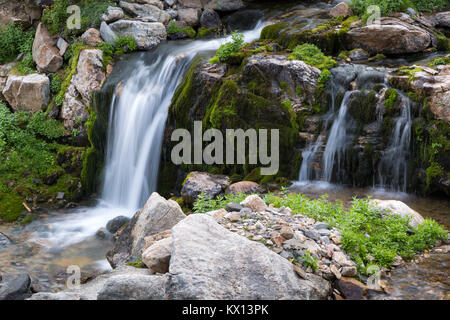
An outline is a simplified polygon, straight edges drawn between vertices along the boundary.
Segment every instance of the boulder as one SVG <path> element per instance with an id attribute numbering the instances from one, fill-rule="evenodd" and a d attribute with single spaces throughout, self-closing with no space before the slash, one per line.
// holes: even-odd
<path id="1" fill-rule="evenodd" d="M 329 15 L 332 17 L 337 18 L 343 16 L 344 18 L 347 17 L 351 16 L 353 13 L 349 5 L 345 2 L 341 2 L 331 9 Z"/>
<path id="2" fill-rule="evenodd" d="M 434 17 L 435 22 L 435 26 L 440 27 L 446 28 L 450 28 L 450 11 L 445 11 L 447 12 L 441 12 L 437 13 Z"/>
<path id="3" fill-rule="evenodd" d="M 2 94 L 14 110 L 21 110 L 35 112 L 46 108 L 50 100 L 50 82 L 48 76 L 41 74 L 29 74 L 31 75 L 22 76 L 10 75 L 3 89 Z"/>
<path id="4" fill-rule="evenodd" d="M 357 280 L 353 278 L 346 277 L 342 277 L 336 281 L 336 286 L 344 298 L 348 300 L 362 300 L 366 297 L 368 290 L 367 286 Z"/>
<path id="5" fill-rule="evenodd" d="M 227 300 L 236 299 L 251 300 L 268 299 L 272 300 L 283 299 L 326 299 L 330 293 L 330 284 L 321 277 L 311 274 L 307 274 L 307 279 L 300 278 L 295 271 L 292 264 L 263 245 L 229 231 L 215 222 L 213 218 L 203 214 L 189 215 L 172 229 L 172 255 L 169 269 L 170 279 L 165 289 L 169 299 L 212 299 Z"/>
<path id="6" fill-rule="evenodd" d="M 110 25 L 112 31 L 120 37 L 127 36 L 131 36 L 136 40 L 138 49 L 143 50 L 149 50 L 153 48 L 158 45 L 161 41 L 166 40 L 167 36 L 166 28 L 162 23 L 158 22 L 144 22 L 128 20 L 120 20 L 115 22 Z"/>
<path id="7" fill-rule="evenodd" d="M 234 183 L 229 186 L 227 190 L 227 193 L 234 195 L 241 193 L 246 194 L 258 193 L 262 193 L 264 191 L 263 190 L 259 184 L 255 182 L 251 181 L 242 181 L 240 182 Z"/>
<path id="8" fill-rule="evenodd" d="M 113 219 L 107 222 L 106 229 L 113 234 L 115 233 L 122 227 L 130 221 L 130 218 L 129 218 L 125 216 L 118 216 Z"/>
<path id="9" fill-rule="evenodd" d="M 154 6 L 162 10 L 164 9 L 164 3 L 160 0 L 131 0 L 131 2 L 135 2 L 141 4 L 153 5 Z M 176 0 L 173 1 L 176 2 Z"/>
<path id="10" fill-rule="evenodd" d="M 230 184 L 230 179 L 226 176 L 194 171 L 194 172 L 189 173 L 184 182 L 181 191 L 181 195 L 185 203 L 190 204 L 194 203 L 197 197 L 203 192 L 205 196 L 211 199 L 215 198 L 218 194 L 223 194 L 226 189 Z"/>
<path id="11" fill-rule="evenodd" d="M 58 48 L 57 48 L 55 39 L 51 36 L 47 29 L 40 23 L 37 28 L 33 45 L 32 51 L 33 59 L 36 64 L 38 71 L 43 72 L 50 73 L 54 73 L 62 67 L 63 63 L 63 59 Z"/>
<path id="12" fill-rule="evenodd" d="M 99 292 L 96 300 L 163 300 L 166 298 L 165 289 L 165 285 L 168 278 L 164 276 L 152 275 L 135 275 L 124 274 L 118 275 L 109 278 Z"/>
<path id="13" fill-rule="evenodd" d="M 204 4 L 203 8 L 206 9 L 212 9 L 218 11 L 235 11 L 244 8 L 245 6 L 242 0 L 209 0 L 211 1 L 204 2 Z"/>
<path id="14" fill-rule="evenodd" d="M 404 203 L 400 201 L 396 200 L 387 200 L 371 199 L 370 204 L 380 211 L 384 216 L 389 215 L 397 215 L 403 218 L 410 217 L 411 219 L 409 223 L 411 227 L 415 228 L 425 220 L 420 214 L 409 207 Z"/>
<path id="15" fill-rule="evenodd" d="M 103 21 L 101 24 L 100 29 L 100 33 L 101 37 L 106 43 L 110 44 L 114 44 L 117 40 L 118 38 L 116 34 L 110 27 L 107 23 Z"/>
<path id="16" fill-rule="evenodd" d="M 65 39 L 61 38 L 62 37 L 58 38 L 56 45 L 59 50 L 59 54 L 62 56 L 64 56 L 65 53 L 69 47 L 69 43 L 64 40 Z"/>
<path id="17" fill-rule="evenodd" d="M 156 273 L 164 273 L 168 272 L 170 259 L 171 257 L 172 241 L 171 237 L 169 237 L 156 242 L 143 251 L 142 256 L 142 262 L 151 270 Z"/>
<path id="18" fill-rule="evenodd" d="M 6 85 L 9 73 L 14 67 L 17 63 L 15 62 L 11 62 L 11 63 L 0 65 L 0 100 L 6 100 L 2 93 L 2 92 Z"/>
<path id="19" fill-rule="evenodd" d="M 371 54 L 401 54 L 422 52 L 434 44 L 433 35 L 428 31 L 414 24 L 396 18 L 388 17 L 384 17 L 380 19 L 381 24 L 359 25 L 350 29 L 345 35 L 345 40 L 346 46 L 350 49 L 362 48 Z"/>
<path id="20" fill-rule="evenodd" d="M 113 268 L 131 261 L 136 261 L 141 255 L 141 251 L 145 245 L 145 238 L 170 229 L 181 220 L 186 218 L 178 203 L 172 200 L 166 200 L 157 193 L 153 193 L 148 200 L 142 209 L 134 215 L 128 224 L 115 235 L 115 242 L 113 247 L 107 254 L 107 259 Z"/>
<path id="21" fill-rule="evenodd" d="M 179 8 L 178 11 L 178 19 L 181 21 L 185 22 L 187 25 L 192 26 L 197 26 L 199 23 L 200 16 L 201 10 L 192 8 Z"/>
<path id="22" fill-rule="evenodd" d="M 30 290 L 31 282 L 31 277 L 27 274 L 16 274 L 14 275 L 4 275 L 0 284 L 0 300 L 23 300 L 31 296 L 31 288 Z"/>
<path id="23" fill-rule="evenodd" d="M 95 47 L 96 46 L 100 43 L 103 42 L 100 35 L 100 31 L 94 28 L 90 28 L 84 32 L 81 37 L 81 39 L 86 45 Z"/>
<path id="24" fill-rule="evenodd" d="M 257 195 L 251 195 L 249 196 L 248 196 L 240 203 L 241 205 L 249 208 L 254 212 L 264 212 L 266 208 L 266 205 L 264 201 Z"/>
<path id="25" fill-rule="evenodd" d="M 126 12 L 140 21 L 147 22 L 160 22 L 165 24 L 169 22 L 171 18 L 170 14 L 169 14 L 160 8 L 150 4 L 143 4 L 131 3 L 123 1 L 120 1 L 120 5 Z"/>
<path id="26" fill-rule="evenodd" d="M 107 9 L 107 13 L 103 14 L 101 19 L 107 23 L 111 23 L 124 18 L 125 16 L 124 12 L 123 12 L 122 8 L 109 6 Z"/>
<path id="27" fill-rule="evenodd" d="M 200 23 L 201 27 L 209 29 L 212 29 L 221 27 L 222 23 L 220 17 L 217 12 L 211 9 L 207 9 L 202 12 L 200 19 Z"/>
<path id="28" fill-rule="evenodd" d="M 4 1 L 0 1 L 0 27 L 5 26 L 11 23 L 18 23 L 26 27 L 31 26 L 33 21 L 37 20 L 41 17 L 42 9 L 34 0 L 10 1 L 2 0 Z"/>

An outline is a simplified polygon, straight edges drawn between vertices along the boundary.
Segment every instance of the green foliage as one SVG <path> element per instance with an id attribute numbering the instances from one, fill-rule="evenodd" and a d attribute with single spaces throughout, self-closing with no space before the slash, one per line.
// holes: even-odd
<path id="1" fill-rule="evenodd" d="M 32 47 L 34 39 L 35 30 L 25 31 L 19 26 L 14 24 L 10 24 L 5 28 L 0 30 L 0 65 L 14 60 L 20 53 L 24 55 L 21 61 L 17 64 L 16 69 L 20 74 L 28 74 L 35 71 L 35 65 L 32 56 Z"/>
<path id="2" fill-rule="evenodd" d="M 50 89 L 53 94 L 57 94 L 61 89 L 62 84 L 62 80 L 58 75 L 54 75 L 52 78 Z"/>
<path id="3" fill-rule="evenodd" d="M 176 25 L 175 20 L 172 20 L 169 25 L 168 29 L 167 30 L 168 34 L 183 33 L 187 35 L 187 36 L 191 38 L 195 38 L 196 34 L 195 30 L 191 27 L 189 26 L 185 27 L 181 27 Z M 203 33 L 202 36 L 204 35 Z"/>
<path id="4" fill-rule="evenodd" d="M 205 213 L 207 212 L 225 208 L 227 203 L 234 202 L 240 203 L 248 196 L 241 193 L 234 195 L 228 194 L 224 196 L 220 195 L 215 198 L 216 199 L 211 199 L 202 191 L 200 195 L 197 198 L 194 204 L 193 209 L 193 213 Z"/>
<path id="5" fill-rule="evenodd" d="M 137 45 L 136 41 L 133 37 L 129 36 L 125 36 L 117 39 L 114 45 L 103 42 L 100 43 L 96 46 L 103 51 L 103 66 L 106 68 L 114 57 L 124 54 L 126 52 L 131 52 L 137 50 Z"/>
<path id="6" fill-rule="evenodd" d="M 141 258 L 138 258 L 135 262 L 131 262 L 126 264 L 127 266 L 131 266 L 137 268 L 146 268 L 145 264 L 143 263 Z"/>
<path id="7" fill-rule="evenodd" d="M 315 272 L 318 270 L 318 260 L 312 256 L 310 252 L 308 251 L 306 251 L 304 257 L 303 255 L 303 259 L 302 264 L 305 269 L 309 267 Z"/>
<path id="8" fill-rule="evenodd" d="M 385 109 L 387 112 L 391 112 L 395 106 L 397 102 L 398 98 L 398 92 L 394 89 L 390 88 L 386 91 L 385 96 Z"/>
<path id="9" fill-rule="evenodd" d="M 335 67 L 338 64 L 332 58 L 324 55 L 323 52 L 315 45 L 306 43 L 295 47 L 292 53 L 289 57 L 289 59 L 296 59 L 301 60 L 308 64 L 316 67 L 321 70 L 328 69 Z"/>
<path id="10" fill-rule="evenodd" d="M 428 64 L 432 67 L 439 65 L 449 65 L 450 63 L 450 57 L 439 57 L 434 59 Z"/>
<path id="11" fill-rule="evenodd" d="M 237 53 L 242 47 L 244 42 L 243 37 L 244 39 L 244 35 L 235 31 L 235 32 L 232 33 L 232 41 L 224 44 L 220 46 L 216 53 L 216 55 L 218 58 L 220 62 L 226 62 L 230 57 L 233 53 Z"/>

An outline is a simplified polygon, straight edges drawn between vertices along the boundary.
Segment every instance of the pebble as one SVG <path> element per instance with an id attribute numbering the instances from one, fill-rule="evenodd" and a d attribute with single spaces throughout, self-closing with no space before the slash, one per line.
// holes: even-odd
<path id="1" fill-rule="evenodd" d="M 322 236 L 327 236 L 331 234 L 331 232 L 329 230 L 325 229 L 321 229 L 317 231 L 319 232 L 318 233 Z"/>
<path id="2" fill-rule="evenodd" d="M 294 237 L 294 233 L 292 229 L 293 228 L 291 228 L 287 226 L 283 226 L 281 229 L 280 233 L 284 238 L 288 240 L 293 238 Z"/>
<path id="3" fill-rule="evenodd" d="M 328 236 L 324 236 L 320 237 L 320 239 L 323 243 L 328 245 L 329 244 L 331 243 L 330 238 L 329 240 Z"/>
<path id="4" fill-rule="evenodd" d="M 320 236 L 318 232 L 313 230 L 304 230 L 303 232 L 305 236 L 314 240 L 319 240 L 320 238 Z"/>
<path id="5" fill-rule="evenodd" d="M 314 228 L 318 230 L 324 229 L 328 229 L 329 228 L 329 224 L 324 222 L 318 222 L 314 224 Z"/>
<path id="6" fill-rule="evenodd" d="M 225 210 L 229 212 L 239 212 L 243 213 L 241 211 L 244 207 L 238 203 L 232 202 L 227 204 L 226 205 Z"/>

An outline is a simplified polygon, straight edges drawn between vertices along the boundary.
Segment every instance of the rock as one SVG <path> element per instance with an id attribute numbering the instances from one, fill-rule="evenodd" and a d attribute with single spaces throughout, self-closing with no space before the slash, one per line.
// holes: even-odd
<path id="1" fill-rule="evenodd" d="M 102 42 L 103 42 L 100 35 L 100 31 L 94 28 L 89 28 L 89 29 L 85 31 L 81 37 L 81 40 L 87 45 L 95 47 L 98 44 Z"/>
<path id="2" fill-rule="evenodd" d="M 117 40 L 118 38 L 114 31 L 110 28 L 110 26 L 103 21 L 101 24 L 100 29 L 100 33 L 101 37 L 106 43 L 110 44 L 114 44 Z"/>
<path id="3" fill-rule="evenodd" d="M 355 61 L 368 59 L 369 58 L 369 54 L 365 51 L 361 49 L 356 49 L 352 51 L 351 51 L 348 56 L 351 60 Z"/>
<path id="4" fill-rule="evenodd" d="M 127 36 L 127 35 L 132 37 L 136 40 L 137 44 L 137 48 L 141 50 L 149 50 L 153 48 L 158 45 L 161 41 L 166 40 L 167 36 L 166 28 L 162 23 L 158 22 L 145 22 L 126 20 L 120 20 L 115 22 L 110 25 L 111 30 L 116 33 L 120 37 Z"/>
<path id="5" fill-rule="evenodd" d="M 294 233 L 293 229 L 287 226 L 283 226 L 280 232 L 281 236 L 287 240 L 292 239 L 294 237 Z"/>
<path id="6" fill-rule="evenodd" d="M 122 227 L 130 221 L 130 218 L 129 218 L 125 216 L 118 216 L 113 219 L 107 222 L 106 229 L 113 234 L 115 233 Z"/>
<path id="7" fill-rule="evenodd" d="M 260 243 L 251 241 L 243 237 L 229 231 L 215 222 L 211 217 L 203 214 L 189 215 L 172 229 L 173 246 L 169 270 L 171 277 L 165 288 L 169 299 L 218 299 L 222 300 L 237 299 L 251 300 L 256 299 L 325 299 L 330 294 L 330 286 L 328 282 L 320 277 L 311 274 L 307 274 L 307 280 L 298 277 L 291 263 L 273 252 Z"/>
<path id="8" fill-rule="evenodd" d="M 2 280 L 0 283 L 0 300 L 23 300 L 31 296 L 31 288 L 30 290 L 31 282 L 31 277 L 27 274 L 18 274 L 14 275 L 3 275 Z"/>
<path id="9" fill-rule="evenodd" d="M 146 249 L 154 244 L 159 241 L 167 238 L 171 236 L 171 229 L 170 229 L 163 231 L 153 235 L 144 237 L 145 246 L 142 248 L 142 252 L 146 250 Z"/>
<path id="10" fill-rule="evenodd" d="M 203 192 L 206 197 L 212 199 L 221 194 L 223 194 L 226 189 L 230 184 L 230 180 L 227 176 L 219 175 L 215 175 L 208 173 L 195 171 L 190 173 L 189 173 L 184 182 L 181 191 L 181 195 L 185 203 L 190 204 L 194 203 L 198 196 Z"/>
<path id="11" fill-rule="evenodd" d="M 59 54 L 62 56 L 64 56 L 65 53 L 69 47 L 69 45 L 62 37 L 58 38 L 56 45 L 59 50 Z"/>
<path id="12" fill-rule="evenodd" d="M 330 267 L 330 271 L 333 273 L 336 278 L 337 279 L 341 279 L 342 275 L 340 271 L 338 269 L 333 263 Z"/>
<path id="13" fill-rule="evenodd" d="M 243 207 L 238 203 L 231 202 L 226 204 L 226 211 L 231 212 L 240 212 Z"/>
<path id="14" fill-rule="evenodd" d="M 3 248 L 9 247 L 12 243 L 11 241 L 7 236 L 0 232 L 0 250 L 5 249 Z"/>
<path id="15" fill-rule="evenodd" d="M 342 267 L 353 267 L 354 265 L 354 263 L 349 259 L 347 257 L 343 252 L 339 251 L 335 252 L 334 251 L 333 258 L 332 256 L 334 262 L 335 262 Z"/>
<path id="16" fill-rule="evenodd" d="M 169 237 L 158 241 L 146 249 L 142 254 L 142 262 L 151 270 L 156 273 L 161 273 L 163 274 L 169 272 L 169 264 L 171 256 L 172 242 L 171 236 Z"/>
<path id="17" fill-rule="evenodd" d="M 353 15 L 353 13 L 349 5 L 345 2 L 341 2 L 331 9 L 330 13 L 328 14 L 332 17 L 336 18 L 341 17 L 341 16 L 345 18 Z"/>
<path id="18" fill-rule="evenodd" d="M 331 243 L 329 237 L 327 236 L 321 236 L 320 239 L 325 245 L 326 243 L 326 245 Z"/>
<path id="19" fill-rule="evenodd" d="M 209 0 L 211 1 L 204 2 L 203 8 L 206 9 L 213 9 L 217 11 L 235 11 L 244 8 L 245 6 L 242 0 Z"/>
<path id="20" fill-rule="evenodd" d="M 215 220 L 218 221 L 222 219 L 227 215 L 227 211 L 223 209 L 220 209 L 216 210 L 204 213 L 210 216 Z"/>
<path id="21" fill-rule="evenodd" d="M 32 0 L 24 0 L 20 1 L 0 1 L 0 27 L 7 26 L 8 24 L 15 23 L 20 24 L 26 27 L 31 26 L 33 21 L 40 19 L 42 10 L 36 2 Z"/>
<path id="22" fill-rule="evenodd" d="M 307 278 L 307 273 L 299 266 L 298 265 L 294 265 L 293 267 L 295 272 L 296 272 L 299 277 L 306 280 Z"/>
<path id="23" fill-rule="evenodd" d="M 239 221 L 241 217 L 240 212 L 229 212 L 229 213 L 225 215 L 225 218 L 231 221 L 231 222 L 235 222 Z"/>
<path id="24" fill-rule="evenodd" d="M 218 28 L 222 26 L 222 23 L 220 17 L 217 13 L 217 12 L 211 9 L 207 9 L 202 12 L 200 19 L 200 23 L 201 27 L 208 29 Z"/>
<path id="25" fill-rule="evenodd" d="M 182 6 L 180 7 L 189 8 L 202 9 L 203 5 L 201 0 L 178 0 L 178 4 Z"/>
<path id="26" fill-rule="evenodd" d="M 349 267 L 345 266 L 347 267 L 343 267 L 341 271 L 342 276 L 348 277 L 352 277 L 356 276 L 357 272 L 357 268 L 354 266 Z"/>
<path id="27" fill-rule="evenodd" d="M 415 25 L 396 18 L 384 17 L 380 19 L 381 25 L 374 24 L 362 26 L 358 26 L 351 29 L 345 34 L 345 41 L 348 48 L 351 49 L 361 48 L 372 54 L 400 54 L 422 52 L 433 44 L 433 37 L 427 30 Z"/>
<path id="28" fill-rule="evenodd" d="M 307 239 L 308 240 L 306 240 L 300 244 L 301 248 L 306 250 L 310 252 L 312 254 L 317 254 L 317 253 L 320 249 L 320 247 L 315 241 Z"/>
<path id="29" fill-rule="evenodd" d="M 362 300 L 367 295 L 368 289 L 364 284 L 353 278 L 343 277 L 335 282 L 338 289 L 342 294 L 345 299 L 350 300 Z"/>
<path id="30" fill-rule="evenodd" d="M 181 220 L 186 218 L 178 203 L 172 200 L 166 200 L 157 193 L 153 193 L 148 200 L 142 209 L 134 215 L 128 224 L 115 235 L 116 240 L 112 249 L 107 254 L 107 258 L 112 267 L 115 268 L 119 265 L 122 265 L 130 261 L 135 261 L 141 255 L 141 251 L 145 244 L 145 237 L 157 234 L 170 229 Z"/>
<path id="31" fill-rule="evenodd" d="M 313 230 L 304 230 L 303 232 L 305 236 L 314 240 L 318 240 L 320 239 L 320 235 L 317 231 Z"/>
<path id="32" fill-rule="evenodd" d="M 161 3 L 161 9 L 155 6 L 150 4 L 143 4 L 131 3 L 123 1 L 120 1 L 120 5 L 128 14 L 132 15 L 136 19 L 140 21 L 147 22 L 160 22 L 166 24 L 170 21 L 171 17 L 168 13 L 164 11 Z"/>
<path id="33" fill-rule="evenodd" d="M 44 292 L 40 292 L 33 295 L 29 298 L 26 300 L 81 300 L 80 295 L 79 295 L 75 293 L 64 292 L 52 293 Z"/>
<path id="34" fill-rule="evenodd" d="M 193 27 L 198 25 L 199 24 L 200 14 L 201 10 L 192 8 L 179 8 L 178 11 L 178 16 L 179 20 L 184 22 L 188 25 Z"/>
<path id="35" fill-rule="evenodd" d="M 54 73 L 62 67 L 63 63 L 63 59 L 60 54 L 60 50 L 56 47 L 56 41 L 52 37 L 46 28 L 40 23 L 37 28 L 33 45 L 32 51 L 33 59 L 36 64 L 38 71 L 43 72 L 50 73 Z"/>
<path id="36" fill-rule="evenodd" d="M 107 9 L 107 13 L 103 14 L 102 17 L 102 21 L 104 21 L 107 23 L 111 23 L 124 18 L 125 16 L 123 11 L 122 8 L 109 6 Z"/>
<path id="37" fill-rule="evenodd" d="M 164 3 L 169 7 L 175 6 L 173 5 L 178 2 L 176 1 L 178 0 L 164 0 Z"/>
<path id="38" fill-rule="evenodd" d="M 98 293 L 97 300 L 162 300 L 166 299 L 165 286 L 167 278 L 163 276 L 153 275 L 135 275 L 124 274 L 111 277 L 107 280 L 103 287 Z"/>
<path id="39" fill-rule="evenodd" d="M 404 261 L 401 256 L 396 256 L 394 259 L 393 263 L 392 261 L 392 266 L 396 267 L 400 266 L 404 264 Z"/>
<path id="40" fill-rule="evenodd" d="M 325 222 L 318 222 L 314 224 L 314 227 L 316 230 L 327 229 L 329 228 L 329 224 Z"/>
<path id="41" fill-rule="evenodd" d="M 95 236 L 100 239 L 106 239 L 108 235 L 108 232 L 106 228 L 101 228 L 96 232 Z"/>
<path id="42" fill-rule="evenodd" d="M 381 211 L 384 216 L 389 215 L 398 215 L 404 218 L 407 217 L 411 217 L 409 224 L 411 227 L 416 228 L 420 224 L 425 221 L 423 217 L 417 212 L 408 207 L 407 205 L 400 201 L 396 200 L 387 200 L 371 199 L 370 204 L 376 208 Z"/>
<path id="43" fill-rule="evenodd" d="M 50 100 L 50 82 L 48 76 L 41 74 L 29 74 L 31 75 L 22 76 L 10 75 L 8 78 L 2 93 L 4 97 L 15 111 L 21 110 L 35 112 L 46 108 Z"/>
<path id="44" fill-rule="evenodd" d="M 63 200 L 65 196 L 64 192 L 58 192 L 56 196 L 56 200 Z"/>
<path id="45" fill-rule="evenodd" d="M 246 194 L 261 193 L 263 192 L 263 190 L 259 184 L 255 182 L 251 181 L 242 181 L 240 182 L 234 183 L 229 186 L 227 190 L 227 193 L 234 195 L 236 195 L 240 193 Z"/>
<path id="46" fill-rule="evenodd" d="M 441 12 L 437 13 L 434 17 L 435 22 L 435 26 L 439 27 L 450 28 L 450 11 L 445 11 L 447 12 Z"/>
<path id="47" fill-rule="evenodd" d="M 243 206 L 250 208 L 252 211 L 257 212 L 264 212 L 266 207 L 264 200 L 263 200 L 257 195 L 249 195 L 251 196 L 247 196 L 240 204 Z"/>

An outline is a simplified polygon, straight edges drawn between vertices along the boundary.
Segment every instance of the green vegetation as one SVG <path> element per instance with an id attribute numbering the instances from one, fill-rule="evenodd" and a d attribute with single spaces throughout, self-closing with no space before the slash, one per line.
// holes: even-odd
<path id="1" fill-rule="evenodd" d="M 316 67 L 321 70 L 328 69 L 335 67 L 338 64 L 332 58 L 324 55 L 323 52 L 315 45 L 306 43 L 295 47 L 292 53 L 289 57 L 289 59 L 296 59 L 301 60 L 308 64 Z"/>
<path id="2" fill-rule="evenodd" d="M 23 54 L 23 58 L 15 67 L 18 73 L 23 75 L 35 72 L 35 65 L 32 56 L 32 48 L 35 32 L 34 28 L 28 31 L 24 31 L 21 27 L 15 24 L 10 24 L 1 30 L 0 26 L 0 65 L 14 60 L 19 54 Z"/>
<path id="3" fill-rule="evenodd" d="M 216 53 L 216 56 L 210 60 L 211 63 L 215 63 L 218 59 L 221 62 L 225 62 L 229 59 L 231 55 L 238 52 L 242 47 L 244 42 L 243 37 L 244 39 L 244 35 L 235 31 L 235 32 L 232 33 L 232 41 L 224 44 L 220 46 Z"/>
<path id="4" fill-rule="evenodd" d="M 438 65 L 449 65 L 450 63 L 450 57 L 439 57 L 434 59 L 428 64 L 432 67 L 434 67 Z"/>
<path id="5" fill-rule="evenodd" d="M 302 264 L 305 269 L 306 269 L 310 266 L 314 273 L 318 270 L 318 260 L 312 256 L 310 252 L 309 251 L 305 251 L 305 255 L 301 258 L 303 258 Z"/>
<path id="6" fill-rule="evenodd" d="M 105 42 L 98 43 L 98 48 L 103 51 L 103 62 L 104 70 L 114 58 L 116 56 L 122 55 L 126 52 L 132 52 L 137 50 L 137 45 L 136 41 L 133 37 L 129 36 L 125 36 L 118 38 L 114 44 L 109 44 Z"/>
<path id="7" fill-rule="evenodd" d="M 195 30 L 190 26 L 184 27 L 177 26 L 175 20 L 172 20 L 169 25 L 168 29 L 167 30 L 168 34 L 182 33 L 186 34 L 189 38 L 195 38 L 196 34 Z"/>
<path id="8" fill-rule="evenodd" d="M 130 262 L 125 265 L 130 266 L 137 268 L 146 268 L 146 267 L 142 261 L 142 260 L 143 259 L 139 258 L 134 262 Z"/>
<path id="9" fill-rule="evenodd" d="M 316 200 L 310 200 L 302 194 L 291 194 L 282 189 L 281 194 L 277 195 L 271 193 L 264 196 L 266 204 L 272 204 L 276 207 L 288 207 L 292 209 L 293 214 L 301 214 L 319 221 L 323 221 L 340 230 L 343 248 L 356 264 L 359 272 L 363 274 L 368 274 L 371 266 L 385 267 L 389 268 L 397 255 L 405 259 L 411 259 L 415 253 L 430 248 L 439 240 L 446 241 L 447 237 L 447 232 L 445 228 L 439 225 L 435 221 L 428 219 L 414 230 L 408 225 L 409 219 L 391 215 L 383 216 L 379 211 L 369 204 L 369 199 L 360 199 L 354 198 L 352 205 L 349 209 L 345 209 L 343 203 L 337 201 L 333 203 L 327 200 L 327 194 Z M 239 202 L 246 197 L 242 195 L 228 195 L 211 200 L 200 194 L 194 205 L 194 212 L 199 213 L 224 208 L 228 202 Z M 303 262 L 305 267 L 315 265 L 314 260 L 306 253 Z"/>

